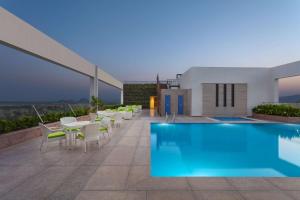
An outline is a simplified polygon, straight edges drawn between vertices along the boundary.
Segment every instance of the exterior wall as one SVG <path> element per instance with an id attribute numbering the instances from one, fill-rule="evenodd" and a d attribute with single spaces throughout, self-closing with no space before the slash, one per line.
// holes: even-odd
<path id="1" fill-rule="evenodd" d="M 242 116 L 247 114 L 247 84 L 234 84 L 235 89 L 234 94 L 234 106 L 232 106 L 231 84 L 227 84 L 226 86 L 227 90 L 226 95 L 226 100 L 227 104 L 228 105 L 224 106 L 224 84 L 218 82 L 219 86 L 219 90 L 218 107 L 216 105 L 216 84 L 218 83 L 211 84 L 213 83 L 204 83 L 202 84 L 203 92 L 202 98 L 203 106 L 203 115 L 208 116 Z"/>
<path id="2" fill-rule="evenodd" d="M 271 68 L 238 68 L 230 67 L 232 68 L 224 67 L 192 67 L 186 72 L 182 75 L 180 82 L 182 89 L 192 89 L 191 100 L 191 116 L 199 116 L 203 115 L 203 105 L 202 101 L 203 87 L 202 83 L 236 83 L 247 84 L 247 115 L 252 115 L 252 108 L 259 104 L 266 102 L 274 102 L 275 99 L 278 98 L 278 92 L 276 95 L 277 80 L 274 79 Z"/>
<path id="3" fill-rule="evenodd" d="M 184 101 L 183 109 L 184 115 L 190 115 L 191 107 L 190 101 L 191 97 L 191 90 L 183 89 L 162 89 L 161 92 L 160 108 L 162 112 L 162 115 L 165 115 L 166 111 L 165 110 L 165 95 L 170 95 L 171 97 L 171 113 L 178 113 L 178 97 L 179 95 L 183 95 Z"/>
<path id="4" fill-rule="evenodd" d="M 150 104 L 150 96 L 157 96 L 157 85 L 155 84 L 124 84 L 124 95 L 123 93 L 124 99 L 124 104 L 126 105 L 130 105 L 135 104 L 142 105 L 143 108 L 149 108 Z"/>

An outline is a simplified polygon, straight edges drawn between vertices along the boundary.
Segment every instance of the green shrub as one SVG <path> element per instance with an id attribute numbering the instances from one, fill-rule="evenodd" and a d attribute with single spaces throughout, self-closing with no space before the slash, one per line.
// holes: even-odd
<path id="1" fill-rule="evenodd" d="M 253 108 L 253 111 L 254 113 L 272 115 L 282 116 L 293 117 L 300 117 L 300 109 L 287 104 L 282 104 L 278 105 L 274 104 L 267 104 L 263 105 L 259 105 Z"/>
<path id="2" fill-rule="evenodd" d="M 18 130 L 32 127 L 37 126 L 40 121 L 38 117 L 36 116 L 26 116 L 17 119 L 11 120 L 6 120 L 0 119 L 0 134 Z M 67 116 L 73 116 L 75 115 L 71 112 L 51 112 L 47 114 L 42 116 L 43 121 L 46 123 L 55 122 L 60 120 L 60 118 Z M 80 116 L 87 115 L 88 113 L 88 108 L 84 107 L 74 108 L 74 114 L 75 112 L 76 116 Z"/>
<path id="3" fill-rule="evenodd" d="M 110 109 L 118 109 L 120 107 L 125 106 L 122 104 L 117 104 L 115 105 L 104 105 L 102 106 L 103 110 Z"/>

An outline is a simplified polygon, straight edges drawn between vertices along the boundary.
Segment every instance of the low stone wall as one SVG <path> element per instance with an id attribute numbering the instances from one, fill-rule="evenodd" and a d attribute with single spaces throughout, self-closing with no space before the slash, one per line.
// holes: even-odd
<path id="1" fill-rule="evenodd" d="M 259 119 L 262 120 L 275 121 L 279 122 L 294 123 L 300 123 L 300 117 L 287 117 L 283 116 L 269 115 L 253 113 L 253 118 Z"/>
<path id="2" fill-rule="evenodd" d="M 39 127 L 31 127 L 33 128 L 29 128 L 11 132 L 9 133 L 1 134 L 0 137 L 0 149 L 1 149 L 17 144 L 25 141 L 31 139 L 41 136 L 41 131 Z M 52 127 L 59 127 L 59 122 L 53 122 L 55 123 L 51 123 L 47 124 L 47 126 Z M 78 117 L 76 118 L 80 121 L 85 120 L 89 120 L 89 116 L 87 115 L 85 116 Z"/>

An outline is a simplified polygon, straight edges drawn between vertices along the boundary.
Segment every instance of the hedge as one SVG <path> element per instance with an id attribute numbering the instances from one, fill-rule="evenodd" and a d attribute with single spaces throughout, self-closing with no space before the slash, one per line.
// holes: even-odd
<path id="1" fill-rule="evenodd" d="M 253 112 L 259 114 L 274 115 L 278 116 L 295 117 L 300 117 L 300 109 L 287 104 L 282 104 L 278 105 L 274 104 L 267 104 L 263 105 L 259 105 L 253 108 Z"/>
<path id="2" fill-rule="evenodd" d="M 16 119 L 10 120 L 8 120 L 0 119 L 0 134 L 23 129 L 32 127 L 37 126 L 40 121 L 38 117 L 36 116 L 27 116 Z M 72 112 L 50 112 L 50 113 L 43 115 L 42 118 L 45 123 L 55 122 L 60 120 L 61 117 L 70 116 L 74 116 Z M 76 116 L 80 116 L 87 115 L 89 109 L 87 108 L 81 107 L 83 108 L 75 108 L 74 111 L 76 115 Z"/>

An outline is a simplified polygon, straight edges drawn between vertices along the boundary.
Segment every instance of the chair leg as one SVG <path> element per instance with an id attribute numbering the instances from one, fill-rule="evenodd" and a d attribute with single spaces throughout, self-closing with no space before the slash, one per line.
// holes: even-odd
<path id="1" fill-rule="evenodd" d="M 64 138 L 65 142 L 65 147 L 67 147 L 67 137 Z"/>
<path id="2" fill-rule="evenodd" d="M 42 149 L 44 141 L 43 138 L 40 146 L 40 151 L 42 151 Z"/>
<path id="3" fill-rule="evenodd" d="M 98 142 L 99 150 L 101 149 L 100 139 L 100 135 L 98 138 Z"/>
<path id="4" fill-rule="evenodd" d="M 87 142 L 85 140 L 84 145 L 84 151 L 86 154 L 87 150 Z"/>

